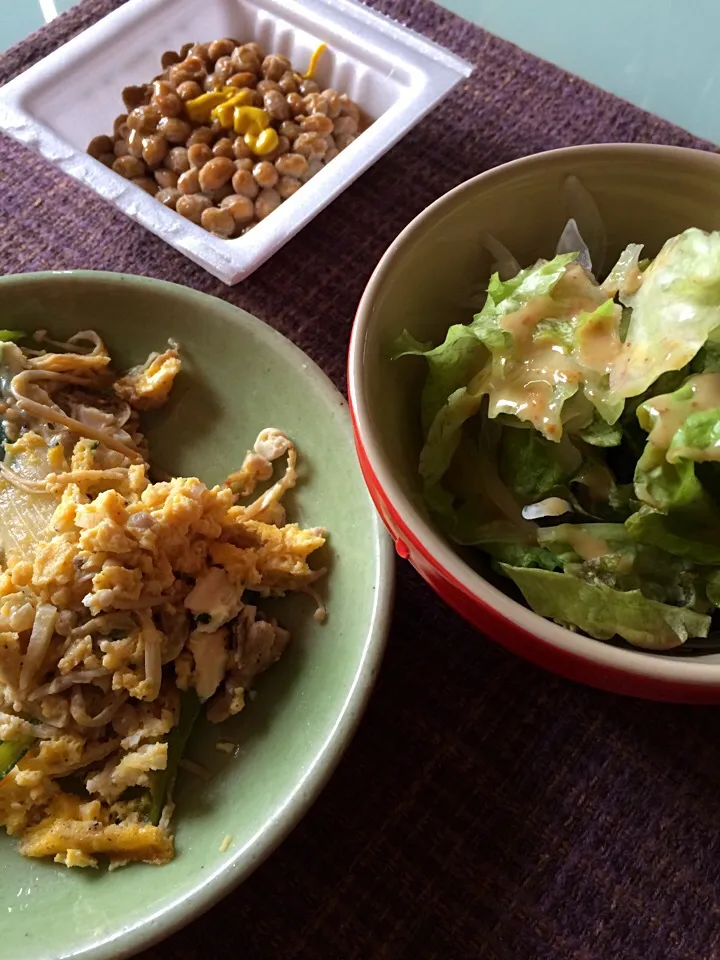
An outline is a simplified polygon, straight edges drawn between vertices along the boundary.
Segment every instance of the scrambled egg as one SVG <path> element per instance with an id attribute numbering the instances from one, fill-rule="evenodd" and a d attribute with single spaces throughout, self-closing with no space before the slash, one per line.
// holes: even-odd
<path id="1" fill-rule="evenodd" d="M 112 375 L 99 337 L 93 354 L 46 354 L 21 360 L 13 353 L 15 403 L 6 399 L 4 416 L 26 421 L 0 469 L 0 531 L 5 552 L 0 589 L 0 825 L 20 838 L 19 851 L 29 857 L 51 857 L 68 866 L 97 866 L 99 854 L 118 864 L 133 860 L 162 863 L 172 858 L 170 772 L 179 758 L 170 756 L 183 725 L 183 699 L 191 695 L 206 705 L 208 718 L 216 723 L 242 710 L 252 680 L 283 653 L 289 634 L 246 601 L 246 590 L 261 598 L 298 590 L 309 592 L 323 571 L 311 569 L 308 560 L 325 542 L 323 531 L 286 523 L 281 497 L 295 482 L 296 451 L 291 441 L 277 430 L 264 430 L 239 470 L 222 485 L 210 487 L 194 476 L 152 483 L 134 411 L 165 403 L 181 364 L 177 350 L 171 349 L 121 377 Z M 239 502 L 272 477 L 274 460 L 287 457 L 285 474 L 249 505 Z M 54 372 L 33 382 L 37 370 Z M 11 757 L 3 777 L 3 751 Z"/>
<path id="2" fill-rule="evenodd" d="M 180 370 L 181 363 L 177 350 L 171 349 L 162 354 L 152 357 L 149 363 L 133 369 L 114 383 L 113 388 L 118 397 L 128 401 L 137 409 L 144 410 L 159 407 L 167 400 L 176 376 Z"/>

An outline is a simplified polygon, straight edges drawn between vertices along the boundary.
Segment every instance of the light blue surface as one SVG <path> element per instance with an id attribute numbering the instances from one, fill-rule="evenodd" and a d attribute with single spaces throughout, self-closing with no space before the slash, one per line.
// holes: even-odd
<path id="1" fill-rule="evenodd" d="M 720 142 L 720 58 L 717 53 L 720 30 L 720 2 L 714 0 L 574 0 L 443 0 L 443 5 L 504 38 L 591 81 L 600 86 L 709 140 Z"/>
<path id="2" fill-rule="evenodd" d="M 717 51 L 720 32 L 720 1 L 711 0 L 605 0 L 601 3 L 580 0 L 443 0 L 446 7 L 528 50 L 563 67 L 632 102 L 710 140 L 720 143 L 720 58 Z M 54 7 L 60 13 L 78 0 L 0 0 L 0 51 L 41 26 Z"/>
<path id="3" fill-rule="evenodd" d="M 1 51 L 20 41 L 30 33 L 38 29 L 51 19 L 54 13 L 63 13 L 80 0 L 31 0 L 0 0 L 0 51 Z"/>
<path id="4" fill-rule="evenodd" d="M 0 0 L 0 47 L 4 49 L 17 42 L 43 24 L 44 20 L 38 4 L 33 0 Z"/>

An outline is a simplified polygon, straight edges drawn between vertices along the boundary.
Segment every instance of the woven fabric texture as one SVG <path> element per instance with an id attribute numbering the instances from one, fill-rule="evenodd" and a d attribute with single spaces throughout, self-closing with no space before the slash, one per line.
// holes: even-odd
<path id="1" fill-rule="evenodd" d="M 562 681 L 513 657 L 468 627 L 429 591 L 407 564 L 401 564 L 389 648 L 377 689 L 352 746 L 320 800 L 281 848 L 245 884 L 188 929 L 143 954 L 143 960 L 235 959 L 404 960 L 706 960 L 720 956 L 720 838 L 715 821 L 720 791 L 720 713 L 711 709 L 659 705 L 614 697 Z M 273 325 L 310 354 L 344 390 L 347 341 L 356 304 L 376 262 L 398 231 L 439 194 L 484 169 L 530 153 L 573 144 L 627 140 L 705 147 L 688 134 L 488 34 L 431 3 L 418 0 L 375 0 L 374 6 L 473 62 L 475 73 L 395 148 L 247 281 L 231 290 L 21 146 L 0 138 L 0 262 L 5 272 L 85 268 L 135 273 L 180 282 L 231 301 Z M 0 58 L 2 83 L 120 4 L 117 0 L 88 0 Z"/>

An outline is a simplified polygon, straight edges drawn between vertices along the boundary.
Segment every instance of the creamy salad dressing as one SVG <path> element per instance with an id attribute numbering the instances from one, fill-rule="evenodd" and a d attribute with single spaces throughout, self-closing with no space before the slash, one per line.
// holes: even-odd
<path id="1" fill-rule="evenodd" d="M 709 373 L 694 376 L 688 379 L 683 389 L 690 394 L 685 398 L 679 398 L 674 394 L 665 394 L 648 400 L 645 405 L 647 413 L 647 425 L 652 424 L 649 434 L 649 442 L 661 449 L 668 449 L 675 435 L 691 414 L 720 409 L 720 373 Z M 718 454 L 712 459 L 720 459 L 720 448 Z"/>
<path id="2" fill-rule="evenodd" d="M 619 291 L 622 296 L 631 296 L 637 293 L 642 285 L 643 275 L 638 265 L 634 264 L 627 272 L 623 281 L 620 285 Z"/>
<path id="3" fill-rule="evenodd" d="M 522 356 L 506 364 L 504 376 L 495 381 L 491 375 L 489 386 L 491 405 L 494 414 L 500 413 L 513 414 L 522 420 L 531 422 L 534 427 L 547 435 L 560 434 L 559 425 L 562 403 L 577 390 L 581 375 L 572 359 L 564 353 L 561 347 L 542 341 L 529 340 Z"/>
<path id="4" fill-rule="evenodd" d="M 572 316 L 576 316 L 583 312 L 593 312 L 596 308 L 604 303 L 608 298 L 603 290 L 579 263 L 574 262 L 565 267 L 565 272 L 555 286 L 553 293 L 556 301 L 561 301 Z"/>
<path id="5" fill-rule="evenodd" d="M 584 560 L 590 560 L 609 555 L 613 552 L 607 541 L 600 537 L 591 534 L 584 529 L 578 526 L 569 526 L 566 537 L 568 543 L 577 554 Z"/>
<path id="6" fill-rule="evenodd" d="M 554 318 L 558 316 L 558 304 L 548 295 L 543 295 L 535 298 L 518 310 L 509 313 L 500 318 L 500 324 L 503 329 L 510 333 L 516 345 L 531 340 L 538 323 L 543 319 Z"/>
<path id="7" fill-rule="evenodd" d="M 571 263 L 553 289 L 553 296 L 545 295 L 536 297 L 523 307 L 500 318 L 500 326 L 513 337 L 513 355 L 490 375 L 488 386 L 492 415 L 499 413 L 511 414 L 529 422 L 549 439 L 559 440 L 562 434 L 561 414 L 564 402 L 576 393 L 581 382 L 588 380 L 588 373 L 596 378 L 607 374 L 620 349 L 619 326 L 620 308 L 614 311 L 612 317 L 601 317 L 586 321 L 578 334 L 578 346 L 571 354 L 565 346 L 539 334 L 538 325 L 543 320 L 566 320 L 569 329 L 573 328 L 583 314 L 590 314 L 609 300 L 603 290 L 595 284 L 579 264 Z"/>
<path id="8" fill-rule="evenodd" d="M 585 369 L 601 375 L 609 374 L 611 369 L 619 354 L 621 347 L 621 342 L 619 332 L 619 324 L 622 312 L 620 307 L 614 306 L 612 317 L 596 317 L 585 322 L 579 332 L 577 354 L 580 363 Z"/>

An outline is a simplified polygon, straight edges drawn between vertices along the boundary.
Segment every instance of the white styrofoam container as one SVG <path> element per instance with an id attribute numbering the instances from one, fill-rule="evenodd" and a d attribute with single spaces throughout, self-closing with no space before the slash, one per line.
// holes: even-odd
<path id="1" fill-rule="evenodd" d="M 393 146 L 459 82 L 471 73 L 471 66 L 441 47 L 352 0 L 131 0 L 0 89 L 0 129 L 51 161 L 227 284 L 234 284 L 248 276 L 370 166 Z M 219 239 L 172 211 L 86 154 L 86 146 L 95 135 L 112 132 L 113 119 L 124 110 L 120 94 L 125 86 L 148 81 L 160 72 L 160 56 L 164 51 L 178 49 L 186 42 L 204 42 L 226 36 L 259 43 L 266 51 L 286 55 L 297 69 L 304 69 L 319 42 L 328 44 L 315 75 L 320 84 L 347 93 L 375 122 L 295 194 L 245 236 L 232 240 Z"/>

